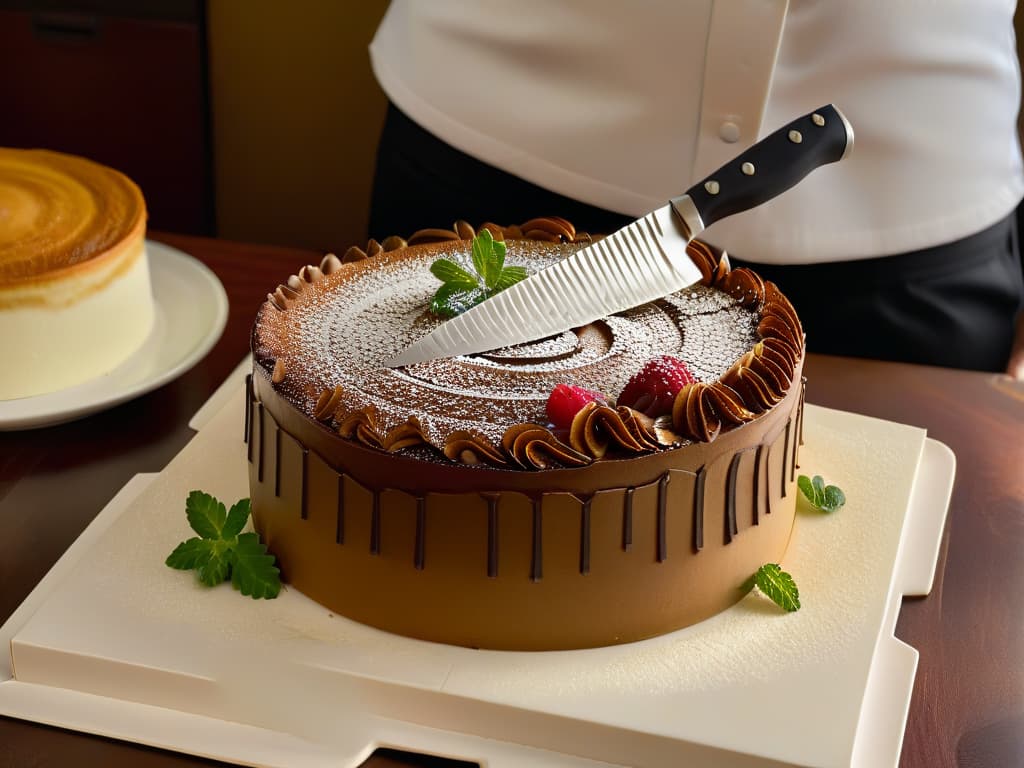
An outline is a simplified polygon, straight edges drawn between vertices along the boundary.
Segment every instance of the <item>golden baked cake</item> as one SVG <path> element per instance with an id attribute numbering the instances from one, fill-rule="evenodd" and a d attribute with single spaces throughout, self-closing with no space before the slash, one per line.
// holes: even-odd
<path id="1" fill-rule="evenodd" d="M 688 249 L 704 274 L 703 282 L 663 299 L 545 340 L 482 354 L 387 369 L 385 361 L 443 321 L 429 310 L 438 283 L 430 268 L 438 257 L 469 265 L 473 228 L 460 221 L 452 231 L 431 230 L 323 259 L 278 286 L 259 310 L 251 340 L 255 366 L 247 388 L 246 433 L 253 519 L 290 585 L 343 616 L 410 637 L 479 648 L 541 650 L 593 647 L 647 638 L 699 622 L 741 599 L 741 585 L 763 564 L 781 560 L 791 535 L 795 506 L 795 469 L 801 432 L 803 332 L 791 305 L 775 286 L 746 269 L 733 270 L 701 242 Z M 590 241 L 560 218 L 509 228 L 484 225 L 507 244 L 506 263 L 535 272 Z"/>
<path id="2" fill-rule="evenodd" d="M 152 329 L 154 310 L 145 245 L 146 207 L 139 188 L 120 172 L 79 157 L 49 151 L 0 148 L 0 357 L 4 362 L 4 373 L 0 377 L 0 401 L 28 397 L 69 387 L 111 371 L 138 349 Z"/>

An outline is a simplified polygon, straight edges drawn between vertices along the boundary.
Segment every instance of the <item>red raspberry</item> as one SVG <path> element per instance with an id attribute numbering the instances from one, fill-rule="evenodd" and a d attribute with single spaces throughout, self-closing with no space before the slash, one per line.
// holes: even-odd
<path id="1" fill-rule="evenodd" d="M 569 429 L 576 414 L 586 405 L 591 402 L 605 403 L 605 397 L 599 393 L 578 386 L 563 384 L 557 384 L 550 394 L 546 406 L 546 413 L 549 420 L 557 429 Z"/>
<path id="2" fill-rule="evenodd" d="M 631 378 L 618 398 L 617 405 L 628 406 L 649 416 L 654 417 L 671 412 L 676 395 L 686 384 L 694 383 L 695 379 L 684 362 L 671 356 L 664 355 L 649 360 L 641 370 Z"/>

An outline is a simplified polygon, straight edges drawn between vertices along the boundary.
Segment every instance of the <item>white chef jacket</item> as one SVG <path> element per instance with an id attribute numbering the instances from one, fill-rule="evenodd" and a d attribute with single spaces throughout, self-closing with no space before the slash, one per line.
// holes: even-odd
<path id="1" fill-rule="evenodd" d="M 659 206 L 736 155 L 757 138 L 826 103 L 835 103 L 852 123 L 856 137 L 852 153 L 842 162 L 821 168 L 777 199 L 714 224 L 702 237 L 747 260 L 768 263 L 807 263 L 871 257 L 920 249 L 965 237 L 1007 216 L 1024 194 L 1024 174 L 1016 131 L 1020 81 L 1012 23 L 1014 0 L 710 0 L 615 2 L 579 0 L 393 0 L 369 49 L 376 78 L 392 102 L 431 133 L 466 153 L 548 189 L 596 205 L 636 217 Z"/>

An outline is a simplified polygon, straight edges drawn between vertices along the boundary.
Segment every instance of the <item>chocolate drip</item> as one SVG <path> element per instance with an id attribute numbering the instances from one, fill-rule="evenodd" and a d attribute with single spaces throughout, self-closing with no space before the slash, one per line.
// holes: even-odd
<path id="1" fill-rule="evenodd" d="M 790 437 L 791 419 L 787 419 L 786 423 L 782 462 L 781 463 L 781 470 L 782 474 L 781 479 L 781 495 L 784 499 L 787 494 L 787 466 L 789 458 L 789 449 Z"/>
<path id="2" fill-rule="evenodd" d="M 275 455 L 274 478 L 274 489 L 275 497 L 280 497 L 281 465 L 281 428 L 275 423 Z"/>
<path id="3" fill-rule="evenodd" d="M 804 445 L 804 436 L 803 432 L 804 418 L 804 411 L 806 388 L 807 381 L 805 377 L 801 377 L 801 383 L 800 398 L 797 411 L 798 425 L 798 433 L 799 445 Z"/>
<path id="4" fill-rule="evenodd" d="M 536 496 L 531 498 L 532 504 L 532 543 L 531 576 L 531 581 L 540 581 L 542 577 L 542 497 Z"/>
<path id="5" fill-rule="evenodd" d="M 743 452 L 736 452 L 731 460 L 727 477 L 726 500 L 725 531 L 725 543 L 730 543 L 734 536 L 738 535 L 738 529 L 736 508 L 737 482 L 737 475 Z"/>
<path id="6" fill-rule="evenodd" d="M 702 466 L 698 471 L 696 478 L 694 498 L 694 550 L 698 552 L 703 548 L 704 499 L 706 475 L 706 467 Z"/>
<path id="7" fill-rule="evenodd" d="M 794 431 L 793 442 L 793 453 L 790 454 L 790 483 L 797 479 L 797 447 L 800 443 L 799 437 L 800 431 L 800 421 L 798 418 L 797 423 L 797 427 Z"/>
<path id="8" fill-rule="evenodd" d="M 417 570 L 423 570 L 425 563 L 425 555 L 426 497 L 417 495 L 415 539 L 414 565 Z"/>
<path id="9" fill-rule="evenodd" d="M 632 487 L 625 488 L 624 499 L 622 537 L 622 545 L 623 551 L 630 551 L 632 546 L 633 522 L 633 497 L 635 489 Z"/>
<path id="10" fill-rule="evenodd" d="M 764 455 L 764 444 L 759 444 L 756 450 L 754 462 L 753 477 L 753 508 L 752 513 L 753 517 L 752 522 L 753 525 L 759 525 L 759 498 L 761 493 L 762 473 L 762 463 Z"/>
<path id="11" fill-rule="evenodd" d="M 796 419 L 798 419 L 796 427 L 794 431 L 794 436 L 792 444 L 792 450 L 790 456 L 790 475 L 789 479 L 791 482 L 795 480 L 795 472 L 797 464 L 798 441 L 799 419 L 799 414 Z"/>
<path id="12" fill-rule="evenodd" d="M 262 402 L 260 402 L 258 411 L 259 417 L 259 438 L 257 470 L 257 478 L 259 482 L 263 482 L 264 454 L 264 442 L 265 426 L 264 413 L 265 409 Z"/>
<path id="13" fill-rule="evenodd" d="M 252 464 L 251 426 L 251 414 L 253 398 L 252 393 L 252 373 L 246 375 L 245 384 L 246 401 L 245 410 L 244 432 L 243 439 L 247 446 L 247 461 Z"/>
<path id="14" fill-rule="evenodd" d="M 498 528 L 499 522 L 498 507 L 500 496 L 496 494 L 482 494 L 488 504 L 488 547 L 487 574 L 489 578 L 496 578 L 498 574 Z"/>
<path id="15" fill-rule="evenodd" d="M 379 556 L 381 548 L 381 523 L 380 502 L 381 490 L 374 489 L 372 492 L 373 496 L 371 516 L 370 547 L 370 554 Z"/>
<path id="16" fill-rule="evenodd" d="M 304 520 L 308 519 L 308 506 L 307 502 L 308 492 L 308 449 L 303 447 L 301 453 L 302 458 L 301 473 L 300 511 L 300 518 Z"/>
<path id="17" fill-rule="evenodd" d="M 770 445 L 765 453 L 764 474 L 765 479 L 764 484 L 765 510 L 767 515 L 772 514 L 772 497 L 770 487 L 770 461 L 772 448 Z"/>
<path id="18" fill-rule="evenodd" d="M 669 472 L 665 472 L 659 480 L 657 512 L 657 551 L 656 556 L 658 562 L 663 562 L 667 557 L 667 538 L 666 534 L 667 520 L 667 487 L 670 481 L 671 477 Z"/>
<path id="19" fill-rule="evenodd" d="M 343 474 L 337 472 L 337 494 L 336 517 L 336 544 L 344 544 L 345 528 L 345 499 L 344 490 L 345 480 Z"/>
<path id="20" fill-rule="evenodd" d="M 589 574 L 590 570 L 591 540 L 591 506 L 593 497 L 589 496 L 582 502 L 581 511 L 580 540 L 580 553 L 579 568 L 582 575 Z"/>

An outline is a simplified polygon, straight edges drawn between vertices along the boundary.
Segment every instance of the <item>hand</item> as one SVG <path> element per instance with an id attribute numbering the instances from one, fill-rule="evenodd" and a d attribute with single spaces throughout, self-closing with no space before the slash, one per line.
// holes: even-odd
<path id="1" fill-rule="evenodd" d="M 1006 371 L 1009 376 L 1019 381 L 1024 381 L 1024 310 L 1018 314 L 1014 340 Z"/>

